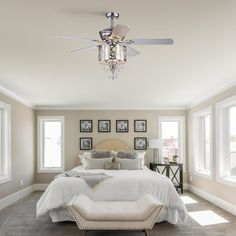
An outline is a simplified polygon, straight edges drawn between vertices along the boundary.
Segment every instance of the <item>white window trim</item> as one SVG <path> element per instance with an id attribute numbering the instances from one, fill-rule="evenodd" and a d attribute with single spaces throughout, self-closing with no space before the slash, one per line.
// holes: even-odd
<path id="1" fill-rule="evenodd" d="M 212 106 L 210 106 L 193 113 L 191 121 L 192 125 L 191 128 L 192 126 L 191 134 L 188 136 L 191 138 L 190 143 L 191 141 L 190 150 L 190 156 L 192 160 L 190 162 L 192 166 L 191 171 L 193 175 L 195 175 L 212 180 L 213 178 L 213 111 Z M 194 143 L 197 138 L 194 134 L 198 131 L 194 131 L 199 127 L 195 127 L 197 121 L 195 120 L 202 116 L 210 114 L 210 138 L 211 142 L 210 149 L 211 154 L 210 155 L 210 174 L 207 173 L 203 171 L 199 170 L 196 169 L 197 165 L 197 163 L 196 165 L 197 160 Z"/>
<path id="2" fill-rule="evenodd" d="M 161 125 L 162 121 L 180 121 L 180 126 L 181 126 L 179 131 L 180 137 L 180 145 L 181 143 L 180 152 L 182 157 L 180 161 L 183 163 L 183 171 L 185 174 L 186 170 L 186 144 L 185 131 L 186 133 L 185 124 L 185 120 L 186 122 L 185 116 L 160 116 L 159 119 L 159 137 L 161 140 L 162 134 L 162 129 Z M 162 155 L 162 153 L 160 149 L 159 151 L 159 155 Z"/>
<path id="3" fill-rule="evenodd" d="M 37 154 L 38 152 L 37 171 L 39 173 L 60 173 L 64 171 L 65 159 L 64 161 L 65 153 L 65 147 L 64 149 L 65 143 L 65 136 L 64 116 L 38 116 L 37 119 L 37 131 L 38 135 L 37 150 L 38 148 Z M 60 120 L 62 125 L 61 128 L 62 132 L 61 135 L 62 139 L 61 148 L 61 164 L 62 164 L 61 168 L 42 168 L 41 165 L 41 135 L 42 137 L 41 130 L 41 125 L 40 127 L 41 120 L 47 120 L 47 119 L 51 120 L 55 119 L 56 120 Z"/>
<path id="4" fill-rule="evenodd" d="M 5 123 L 3 129 L 4 127 L 4 139 L 5 141 L 2 148 L 3 148 L 4 159 L 3 160 L 4 170 L 5 172 L 3 176 L 0 176 L 0 184 L 2 184 L 11 181 L 11 107 L 10 105 L 3 102 L 0 102 L 0 107 L 5 110 L 4 115 L 4 121 Z"/>
<path id="5" fill-rule="evenodd" d="M 225 109 L 227 109 L 231 106 L 236 106 L 236 95 L 234 95 L 216 104 L 216 181 L 230 186 L 236 187 L 236 177 L 225 176 L 221 173 L 225 172 L 222 170 L 223 166 L 222 161 L 223 161 L 223 157 L 222 156 L 224 151 L 222 147 L 226 144 L 223 143 L 225 142 L 222 138 L 224 133 L 223 130 L 228 123 L 224 122 L 224 121 L 229 118 L 225 116 Z"/>

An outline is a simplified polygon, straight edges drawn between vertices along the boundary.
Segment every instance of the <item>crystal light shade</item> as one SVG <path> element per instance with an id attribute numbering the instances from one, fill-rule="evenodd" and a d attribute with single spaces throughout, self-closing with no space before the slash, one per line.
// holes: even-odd
<path id="1" fill-rule="evenodd" d="M 127 51 L 126 46 L 121 45 L 118 43 L 113 43 L 111 44 L 104 44 L 99 46 L 99 62 L 105 66 L 105 70 L 110 73 L 111 73 L 110 77 L 113 79 L 116 79 L 121 68 L 122 64 L 126 63 L 127 57 Z"/>

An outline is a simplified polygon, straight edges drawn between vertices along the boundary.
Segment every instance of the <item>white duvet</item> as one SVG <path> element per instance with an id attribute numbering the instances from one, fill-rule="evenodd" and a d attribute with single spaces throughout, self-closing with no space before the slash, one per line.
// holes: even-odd
<path id="1" fill-rule="evenodd" d="M 150 194 L 154 196 L 163 203 L 165 207 L 162 215 L 158 221 L 166 220 L 174 224 L 185 221 L 187 214 L 186 208 L 175 189 L 171 181 L 166 177 L 150 170 L 146 167 L 142 170 L 84 170 L 81 166 L 73 169 L 81 172 L 104 173 L 113 177 L 105 180 L 96 185 L 94 189 L 91 189 L 83 179 L 76 177 L 59 177 L 52 181 L 37 203 L 37 207 L 36 211 L 37 217 L 39 217 L 57 209 L 65 209 L 67 205 L 75 195 L 84 194 L 94 200 L 105 201 L 114 201 L 137 200 L 146 194 Z"/>

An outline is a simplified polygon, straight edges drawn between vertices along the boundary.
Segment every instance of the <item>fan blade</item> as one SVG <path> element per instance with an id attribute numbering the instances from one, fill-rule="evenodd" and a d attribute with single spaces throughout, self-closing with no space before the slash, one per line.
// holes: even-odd
<path id="1" fill-rule="evenodd" d="M 115 37 L 116 37 L 122 40 L 126 35 L 127 33 L 130 29 L 130 28 L 124 25 L 121 25 L 119 24 L 115 26 L 112 32 L 112 38 Z"/>
<path id="2" fill-rule="evenodd" d="M 82 37 L 71 36 L 59 35 L 54 35 L 55 37 L 67 39 L 80 40 L 94 42 L 101 42 L 99 40 L 86 38 Z"/>
<path id="3" fill-rule="evenodd" d="M 125 41 L 123 42 L 127 44 L 144 45 L 171 45 L 175 42 L 173 41 L 175 40 L 168 38 L 164 39 L 133 39 Z"/>
<path id="4" fill-rule="evenodd" d="M 140 52 L 128 46 L 126 46 L 127 50 L 127 55 L 130 57 L 135 56 L 139 54 L 140 54 Z"/>
<path id="5" fill-rule="evenodd" d="M 95 46 L 91 46 L 87 47 L 74 50 L 71 51 L 71 53 L 76 53 L 86 51 L 97 48 L 99 46 L 97 45 Z"/>

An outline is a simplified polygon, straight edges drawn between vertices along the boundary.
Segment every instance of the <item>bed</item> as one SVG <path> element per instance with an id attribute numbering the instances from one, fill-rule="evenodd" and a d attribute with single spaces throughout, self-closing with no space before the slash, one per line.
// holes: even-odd
<path id="1" fill-rule="evenodd" d="M 112 177 L 105 180 L 98 184 L 94 189 L 90 188 L 84 180 L 80 178 L 70 177 L 60 177 L 53 180 L 49 185 L 37 203 L 37 207 L 36 211 L 37 217 L 41 217 L 44 215 L 49 213 L 53 222 L 68 221 L 73 221 L 66 207 L 67 205 L 75 195 L 84 194 L 96 201 L 122 201 L 137 200 L 146 194 L 150 194 L 154 196 L 164 204 L 164 207 L 158 219 L 158 222 L 165 221 L 175 224 L 185 221 L 187 217 L 187 211 L 185 206 L 175 189 L 171 181 L 166 177 L 150 170 L 146 166 L 141 170 L 110 170 L 100 169 L 86 170 L 84 166 L 77 166 L 72 170 L 82 173 L 104 173 Z M 96 149 L 105 150 L 129 150 L 129 146 L 118 140 L 106 140 L 96 146 Z"/>

